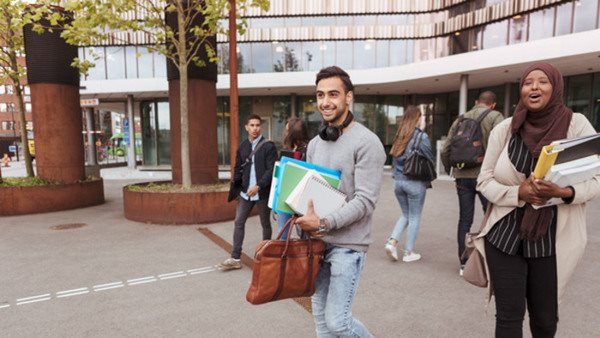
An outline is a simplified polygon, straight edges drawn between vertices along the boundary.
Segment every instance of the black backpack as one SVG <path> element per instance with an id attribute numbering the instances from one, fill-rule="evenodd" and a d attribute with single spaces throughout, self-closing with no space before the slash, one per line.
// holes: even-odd
<path id="1" fill-rule="evenodd" d="M 485 154 L 485 150 L 482 140 L 481 122 L 490 111 L 491 113 L 492 109 L 487 109 L 479 115 L 478 119 L 467 118 L 463 116 L 459 117 L 454 133 L 450 141 L 450 162 L 451 166 L 460 169 L 464 169 L 473 168 L 481 165 Z"/>

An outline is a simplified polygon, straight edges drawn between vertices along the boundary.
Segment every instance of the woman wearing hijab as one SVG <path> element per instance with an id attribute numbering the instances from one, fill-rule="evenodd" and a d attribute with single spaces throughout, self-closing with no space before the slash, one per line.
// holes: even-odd
<path id="1" fill-rule="evenodd" d="M 496 311 L 496 337 L 522 337 L 522 327 L 526 306 L 529 313 L 530 329 L 533 337 L 553 337 L 556 333 L 558 318 L 558 304 L 564 292 L 565 287 L 583 253 L 586 242 L 586 231 L 585 202 L 600 194 L 600 174 L 584 182 L 565 187 L 534 177 L 532 173 L 543 146 L 556 140 L 594 134 L 595 130 L 585 116 L 571 111 L 563 102 L 563 76 L 553 65 L 539 62 L 527 68 L 520 81 L 520 100 L 512 117 L 504 121 L 492 130 L 477 187 L 491 203 L 491 210 L 484 227 L 476 241 L 476 247 L 486 258 L 491 294 L 495 295 Z M 562 198 L 563 204 L 536 209 L 531 206 L 543 204 L 551 198 Z"/>
<path id="2" fill-rule="evenodd" d="M 388 256 L 395 261 L 399 260 L 397 249 L 398 242 L 403 231 L 407 229 L 402 258 L 403 262 L 413 262 L 420 259 L 421 255 L 413 251 L 421 220 L 421 216 L 426 194 L 427 182 L 412 179 L 404 175 L 404 163 L 413 148 L 418 145 L 418 150 L 429 159 L 433 160 L 432 148 L 427 134 L 422 131 L 425 126 L 425 121 L 418 107 L 409 106 L 404 115 L 395 137 L 391 151 L 393 168 L 392 175 L 395 181 L 395 194 L 403 213 L 398 220 L 384 248 Z"/>

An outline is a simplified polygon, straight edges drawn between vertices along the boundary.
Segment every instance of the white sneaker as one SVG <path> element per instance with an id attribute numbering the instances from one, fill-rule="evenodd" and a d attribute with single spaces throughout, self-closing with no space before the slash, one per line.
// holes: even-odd
<path id="1" fill-rule="evenodd" d="M 416 261 L 421 259 L 421 255 L 417 253 L 413 252 L 405 252 L 402 259 L 404 263 L 405 262 L 411 262 Z"/>
<path id="2" fill-rule="evenodd" d="M 224 261 L 214 266 L 218 269 L 222 271 L 226 271 L 231 270 L 240 269 L 242 268 L 241 261 L 233 258 L 229 258 Z"/>
<path id="3" fill-rule="evenodd" d="M 385 250 L 388 256 L 391 259 L 395 261 L 399 260 L 398 259 L 398 255 L 396 246 L 393 245 L 389 242 L 387 242 L 385 246 Z"/>

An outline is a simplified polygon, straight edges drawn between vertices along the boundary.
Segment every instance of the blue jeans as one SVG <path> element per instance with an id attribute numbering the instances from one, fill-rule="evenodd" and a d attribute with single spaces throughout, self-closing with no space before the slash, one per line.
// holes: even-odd
<path id="1" fill-rule="evenodd" d="M 286 223 L 293 215 L 286 214 L 284 213 L 279 213 L 278 211 L 277 216 L 277 226 L 278 228 L 277 235 L 285 225 Z M 287 236 L 287 231 L 286 231 L 282 234 L 282 238 L 286 238 Z"/>
<path id="2" fill-rule="evenodd" d="M 465 235 L 470 231 L 474 216 L 475 202 L 475 197 L 478 196 L 482 205 L 484 213 L 487 206 L 487 200 L 481 193 L 476 190 L 477 180 L 474 178 L 456 178 L 456 186 L 459 203 L 459 217 L 457 234 L 458 250 L 458 255 L 461 264 L 465 264 L 467 259 L 462 259 L 461 257 L 465 249 Z"/>
<path id="3" fill-rule="evenodd" d="M 317 337 L 373 337 L 365 326 L 358 320 L 353 318 L 351 309 L 358 285 L 361 273 L 364 267 L 366 252 L 358 252 L 347 248 L 339 247 L 328 244 L 325 253 L 324 261 L 318 273 L 316 284 L 316 291 L 312 298 L 312 310 L 315 321 Z"/>
<path id="4" fill-rule="evenodd" d="M 395 194 L 402 210 L 402 214 L 396 224 L 389 238 L 399 241 L 401 234 L 408 225 L 408 229 L 404 249 L 409 252 L 413 250 L 421 220 L 422 211 L 426 194 L 426 182 L 415 180 L 395 180 Z"/>

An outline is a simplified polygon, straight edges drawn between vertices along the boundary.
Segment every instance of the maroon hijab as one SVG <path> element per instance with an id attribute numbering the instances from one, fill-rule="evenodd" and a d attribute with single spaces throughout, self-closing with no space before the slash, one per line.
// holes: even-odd
<path id="1" fill-rule="evenodd" d="M 526 78 L 533 70 L 540 70 L 547 75 L 552 85 L 552 92 L 550 100 L 546 106 L 538 112 L 529 112 L 520 99 L 514 113 L 511 124 L 512 133 L 518 133 L 535 159 L 539 157 L 542 147 L 556 140 L 566 138 L 573 112 L 563 102 L 564 83 L 562 75 L 558 69 L 548 63 L 537 63 L 527 68 L 521 77 L 520 86 L 520 91 Z M 538 241 L 546 234 L 553 217 L 552 209 L 548 208 L 534 209 L 530 204 L 526 204 L 520 227 L 522 239 Z"/>
<path id="2" fill-rule="evenodd" d="M 546 106 L 541 110 L 537 112 L 529 112 L 520 99 L 513 115 L 511 127 L 513 133 L 518 132 L 534 158 L 538 158 L 540 154 L 542 147 L 556 140 L 566 138 L 567 132 L 572 116 L 572 111 L 564 104 L 563 100 L 564 84 L 562 75 L 558 69 L 547 63 L 537 63 L 527 68 L 521 77 L 520 86 L 520 91 L 526 78 L 533 70 L 539 70 L 543 72 L 548 76 L 553 88 L 550 100 Z"/>

